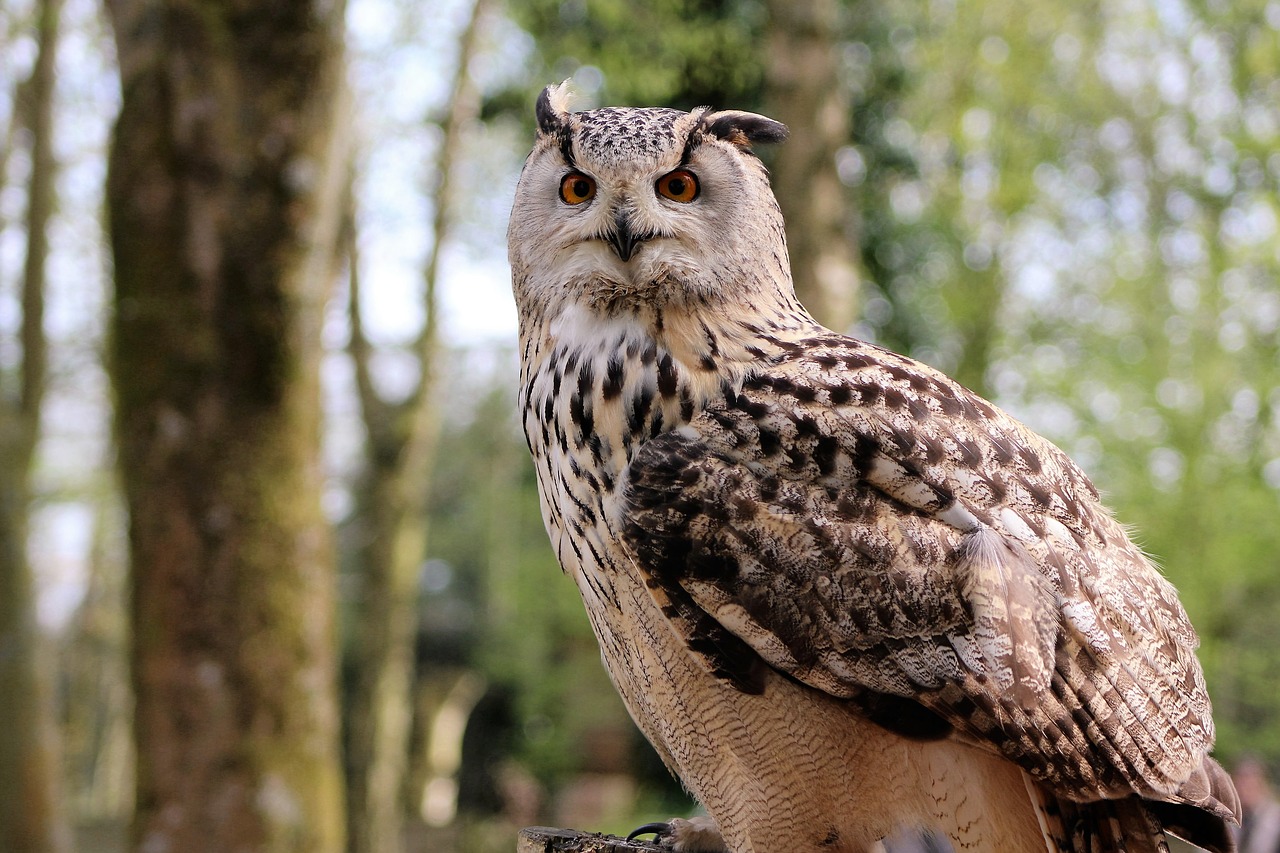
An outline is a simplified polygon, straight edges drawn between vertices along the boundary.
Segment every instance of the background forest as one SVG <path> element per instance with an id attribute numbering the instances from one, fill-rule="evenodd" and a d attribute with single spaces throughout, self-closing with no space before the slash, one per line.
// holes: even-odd
<path id="1" fill-rule="evenodd" d="M 88 851 L 492 851 L 513 849 L 516 827 L 540 823 L 616 831 L 691 808 L 632 728 L 603 671 L 575 589 L 558 571 L 542 530 L 533 475 L 515 415 L 515 315 L 505 269 L 505 223 L 541 86 L 572 76 L 580 105 L 712 105 L 761 111 L 790 125 L 792 140 L 765 154 L 785 214 L 799 292 L 821 320 L 932 363 L 1014 413 L 1078 460 L 1178 588 L 1198 630 L 1226 765 L 1249 753 L 1280 762 L 1280 0 L 983 0 L 524 0 L 230 2 L 212 0 L 10 0 L 0 13 L 0 853 Z"/>

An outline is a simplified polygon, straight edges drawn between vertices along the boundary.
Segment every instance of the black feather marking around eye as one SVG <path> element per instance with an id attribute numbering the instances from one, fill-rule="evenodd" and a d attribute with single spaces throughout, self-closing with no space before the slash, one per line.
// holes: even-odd
<path id="1" fill-rule="evenodd" d="M 695 149 L 700 142 L 705 131 L 706 122 L 705 118 L 711 111 L 711 107 L 699 107 L 700 114 L 699 120 L 694 123 L 685 141 L 679 165 L 680 168 L 687 167 Z"/>
<path id="2" fill-rule="evenodd" d="M 566 130 L 558 134 L 559 140 L 559 145 L 562 156 L 566 164 L 570 169 L 577 170 L 577 166 L 572 149 L 572 139 L 571 134 Z"/>

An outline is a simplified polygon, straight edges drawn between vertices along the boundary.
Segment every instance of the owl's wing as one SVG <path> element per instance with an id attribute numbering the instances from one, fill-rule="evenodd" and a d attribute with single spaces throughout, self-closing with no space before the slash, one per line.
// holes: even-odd
<path id="1" fill-rule="evenodd" d="M 955 734 L 1007 756 L 1052 790 L 1083 800 L 1138 794 L 1187 802 L 1176 790 L 1201 770 L 1214 737 L 1207 695 L 1194 651 L 1198 641 L 1174 591 L 1101 506 L 1092 484 L 1063 453 L 1008 416 L 930 368 L 867 344 L 832 335 L 771 363 L 685 426 L 644 443 L 631 461 L 621 520 L 636 563 L 673 626 L 712 670 L 745 690 L 758 683 L 732 641 L 737 638 L 775 669 L 857 706 L 887 726 L 921 738 Z"/>

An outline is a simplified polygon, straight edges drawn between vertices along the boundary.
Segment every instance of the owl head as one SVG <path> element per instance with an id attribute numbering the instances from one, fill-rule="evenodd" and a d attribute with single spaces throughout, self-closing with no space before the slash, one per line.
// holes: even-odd
<path id="1" fill-rule="evenodd" d="M 523 312 L 552 310 L 559 302 L 571 302 L 604 311 L 628 310 L 640 305 L 750 298 L 753 282 L 782 278 L 790 288 L 782 219 L 764 167 L 751 150 L 754 144 L 781 142 L 788 132 L 781 123 L 754 113 L 700 109 L 690 112 L 661 108 L 606 108 L 569 113 L 565 85 L 545 88 L 536 103 L 537 139 L 519 180 L 508 231 L 508 244 L 517 301 Z"/>

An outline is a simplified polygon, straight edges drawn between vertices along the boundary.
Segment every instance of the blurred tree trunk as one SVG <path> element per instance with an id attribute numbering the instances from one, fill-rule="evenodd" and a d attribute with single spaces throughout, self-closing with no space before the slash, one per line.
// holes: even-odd
<path id="1" fill-rule="evenodd" d="M 343 99 L 342 2 L 232 3 L 215 0 L 107 0 L 116 38 L 123 97 L 109 156 L 107 201 L 116 285 L 111 348 L 120 466 L 130 525 L 137 801 L 132 833 L 135 850 L 338 852 L 343 846 L 342 778 L 339 760 L 334 631 L 334 564 L 328 527 L 323 517 L 319 373 L 323 308 L 334 276 L 350 125 L 333 121 Z"/>
<path id="2" fill-rule="evenodd" d="M 46 383 L 47 344 L 44 329 L 45 262 L 48 252 L 48 225 L 55 206 L 55 170 L 52 140 L 55 63 L 61 0 L 42 0 L 37 5 L 37 57 L 26 89 L 27 103 L 20 103 L 14 121 L 24 121 L 29 132 L 31 162 L 26 215 L 26 252 L 21 285 L 20 365 L 15 388 L 4 388 L 0 401 L 0 718 L 4 724 L 0 728 L 0 853 L 59 853 L 70 850 L 71 838 L 62 798 L 61 759 L 55 720 L 50 649 L 45 649 L 36 620 L 35 587 L 26 552 L 32 464 L 39 435 L 41 409 Z"/>
<path id="3" fill-rule="evenodd" d="M 769 19 L 765 84 L 768 114 L 787 125 L 791 133 L 788 142 L 773 153 L 772 181 L 787 224 L 787 240 L 797 294 L 816 319 L 841 332 L 854 322 L 858 305 L 859 278 L 855 261 L 857 243 L 848 232 L 850 227 L 845 191 L 836 169 L 836 152 L 850 141 L 850 102 L 840 79 L 839 3 L 835 0 L 768 0 Z"/>
<path id="4" fill-rule="evenodd" d="M 479 115 L 479 96 L 468 73 L 487 1 L 477 0 L 460 40 L 456 77 L 443 122 L 443 139 L 436 165 L 437 182 L 433 195 L 433 241 L 424 269 L 424 323 L 415 348 L 418 382 L 404 402 L 389 402 L 375 389 L 369 362 L 372 349 L 365 336 L 360 305 L 359 259 L 352 211 L 348 231 L 350 346 L 367 438 L 364 481 L 358 495 L 360 592 L 349 669 L 356 674 L 347 719 L 349 853 L 390 853 L 400 849 L 408 768 L 419 570 L 426 553 L 426 518 L 427 482 L 437 442 L 439 415 L 432 404 L 439 343 L 436 285 L 440 250 L 451 229 L 450 175 L 461 155 L 466 132 Z"/>
<path id="5" fill-rule="evenodd" d="M 70 637 L 64 645 L 62 670 L 65 674 L 66 713 L 65 736 L 70 791 L 76 821 L 117 821 L 131 813 L 133 801 L 133 746 L 130 734 L 132 699 L 128 673 L 127 574 L 123 534 L 125 518 L 116 489 L 104 487 L 94 500 L 94 515 L 86 594 L 75 615 Z"/>
<path id="6" fill-rule="evenodd" d="M 996 391 L 991 387 L 989 374 L 1000 333 L 1000 311 L 1005 300 L 1007 283 L 1002 275 L 965 270 L 954 284 L 953 291 L 946 293 L 959 350 L 956 366 L 949 372 L 957 381 L 984 397 L 993 397 Z"/>

